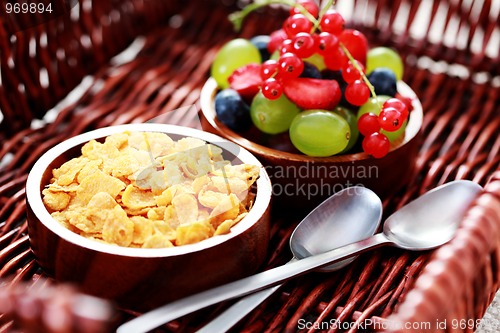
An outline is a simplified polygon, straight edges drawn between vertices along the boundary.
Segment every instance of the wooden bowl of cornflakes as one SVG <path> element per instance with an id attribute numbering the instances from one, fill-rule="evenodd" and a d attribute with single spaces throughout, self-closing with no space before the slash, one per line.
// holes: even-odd
<path id="1" fill-rule="evenodd" d="M 58 281 L 73 282 L 86 293 L 113 300 L 123 307 L 140 311 L 150 309 L 166 302 L 249 275 L 257 270 L 266 258 L 269 235 L 269 217 L 271 194 L 271 184 L 266 171 L 254 156 L 237 145 L 215 135 L 190 128 L 159 124 L 131 124 L 98 129 L 66 140 L 46 152 L 36 163 L 30 173 L 26 184 L 29 234 L 32 249 L 41 267 Z"/>

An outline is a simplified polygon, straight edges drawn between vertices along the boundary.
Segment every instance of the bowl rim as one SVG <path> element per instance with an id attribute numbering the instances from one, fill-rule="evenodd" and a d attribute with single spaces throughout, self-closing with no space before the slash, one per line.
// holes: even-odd
<path id="1" fill-rule="evenodd" d="M 34 165 L 28 175 L 26 186 L 26 201 L 38 221 L 51 231 L 66 241 L 78 246 L 99 252 L 130 257 L 164 257 L 175 256 L 204 250 L 218 245 L 236 237 L 256 224 L 265 213 L 271 203 L 272 186 L 268 174 L 258 159 L 247 150 L 219 136 L 196 129 L 182 126 L 166 124 L 141 123 L 137 124 L 116 125 L 97 129 L 70 138 L 56 145 L 43 154 Z M 216 145 L 234 155 L 244 163 L 257 165 L 260 169 L 259 177 L 256 182 L 257 186 L 257 193 L 252 207 L 247 216 L 232 227 L 230 233 L 214 236 L 196 243 L 166 248 L 136 248 L 124 247 L 103 243 L 86 238 L 66 228 L 52 217 L 43 203 L 40 189 L 42 178 L 46 170 L 57 157 L 76 146 L 82 145 L 91 140 L 103 138 L 112 134 L 121 133 L 126 131 L 135 132 L 157 132 L 188 137 L 194 137 Z M 28 219 L 28 224 L 39 222 Z"/>
<path id="2" fill-rule="evenodd" d="M 210 77 L 205 83 L 202 88 L 200 98 L 201 111 L 204 117 L 215 130 L 223 136 L 255 154 L 265 155 L 277 159 L 284 159 L 296 162 L 348 162 L 374 159 L 374 157 L 363 152 L 348 154 L 335 155 L 327 157 L 313 157 L 302 154 L 286 152 L 267 147 L 247 139 L 229 128 L 216 119 L 214 102 L 215 96 L 218 90 L 218 84 L 214 78 Z M 397 86 L 398 92 L 407 97 L 411 98 L 413 108 L 406 127 L 403 141 L 395 147 L 391 147 L 388 155 L 400 148 L 416 137 L 423 125 L 423 107 L 415 92 L 403 81 L 398 81 Z"/>

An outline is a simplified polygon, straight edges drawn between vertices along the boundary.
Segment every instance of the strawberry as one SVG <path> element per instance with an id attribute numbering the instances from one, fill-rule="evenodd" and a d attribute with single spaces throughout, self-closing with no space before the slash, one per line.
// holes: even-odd
<path id="1" fill-rule="evenodd" d="M 260 75 L 261 65 L 259 64 L 248 64 L 236 70 L 232 73 L 228 79 L 231 88 L 237 91 L 244 100 L 250 101 L 259 91 L 262 84 L 262 79 Z"/>
<path id="2" fill-rule="evenodd" d="M 333 110 L 339 102 L 341 97 L 341 91 L 338 83 L 334 80 L 327 80 L 308 78 L 295 78 L 293 79 L 289 79 L 283 82 L 284 92 L 288 99 L 303 109 L 318 109 Z"/>

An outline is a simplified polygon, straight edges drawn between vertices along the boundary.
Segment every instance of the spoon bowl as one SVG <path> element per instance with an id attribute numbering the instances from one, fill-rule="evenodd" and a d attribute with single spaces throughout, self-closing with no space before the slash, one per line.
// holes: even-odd
<path id="1" fill-rule="evenodd" d="M 327 199 L 306 216 L 293 232 L 290 238 L 290 248 L 295 258 L 301 259 L 329 251 L 342 246 L 362 240 L 371 236 L 376 232 L 380 224 L 382 215 L 382 203 L 380 199 L 374 192 L 367 188 L 359 186 L 353 186 L 338 192 Z M 346 266 L 357 258 L 352 257 L 317 270 L 325 272 L 341 269 Z"/>
<path id="2" fill-rule="evenodd" d="M 468 207 L 468 205 L 477 195 L 482 188 L 481 186 L 471 181 L 460 180 L 449 183 L 434 189 L 427 192 L 416 200 L 411 202 L 387 218 L 384 224 L 383 233 L 394 245 L 400 248 L 414 251 L 431 249 L 442 245 L 450 240 L 455 233 L 459 225 L 458 223 Z"/>

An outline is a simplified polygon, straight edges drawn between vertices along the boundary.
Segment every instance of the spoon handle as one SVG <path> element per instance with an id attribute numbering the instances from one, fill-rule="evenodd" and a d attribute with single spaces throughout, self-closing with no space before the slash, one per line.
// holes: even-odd
<path id="1" fill-rule="evenodd" d="M 370 249 L 391 242 L 381 233 L 359 242 L 354 243 L 320 254 L 309 257 L 268 270 L 230 283 L 192 295 L 165 305 L 144 314 L 128 322 L 123 324 L 117 329 L 117 333 L 145 333 L 163 324 L 185 315 L 217 303 L 230 299 L 236 298 L 276 285 L 289 279 L 303 274 L 314 269 L 330 264 Z"/>
<path id="2" fill-rule="evenodd" d="M 248 295 L 234 303 L 234 304 L 214 319 L 200 329 L 195 332 L 198 333 L 208 333 L 217 332 L 221 333 L 226 332 L 229 330 L 243 318 L 278 290 L 282 285 L 278 285 L 273 287 Z M 299 260 L 294 257 L 287 264 Z"/>
<path id="3" fill-rule="evenodd" d="M 246 296 L 238 301 L 229 308 L 227 309 L 217 317 L 195 333 L 210 333 L 217 332 L 221 333 L 226 332 L 239 322 L 243 318 L 273 294 L 282 286 L 278 285 L 273 287 L 259 291 L 255 293 Z"/>

